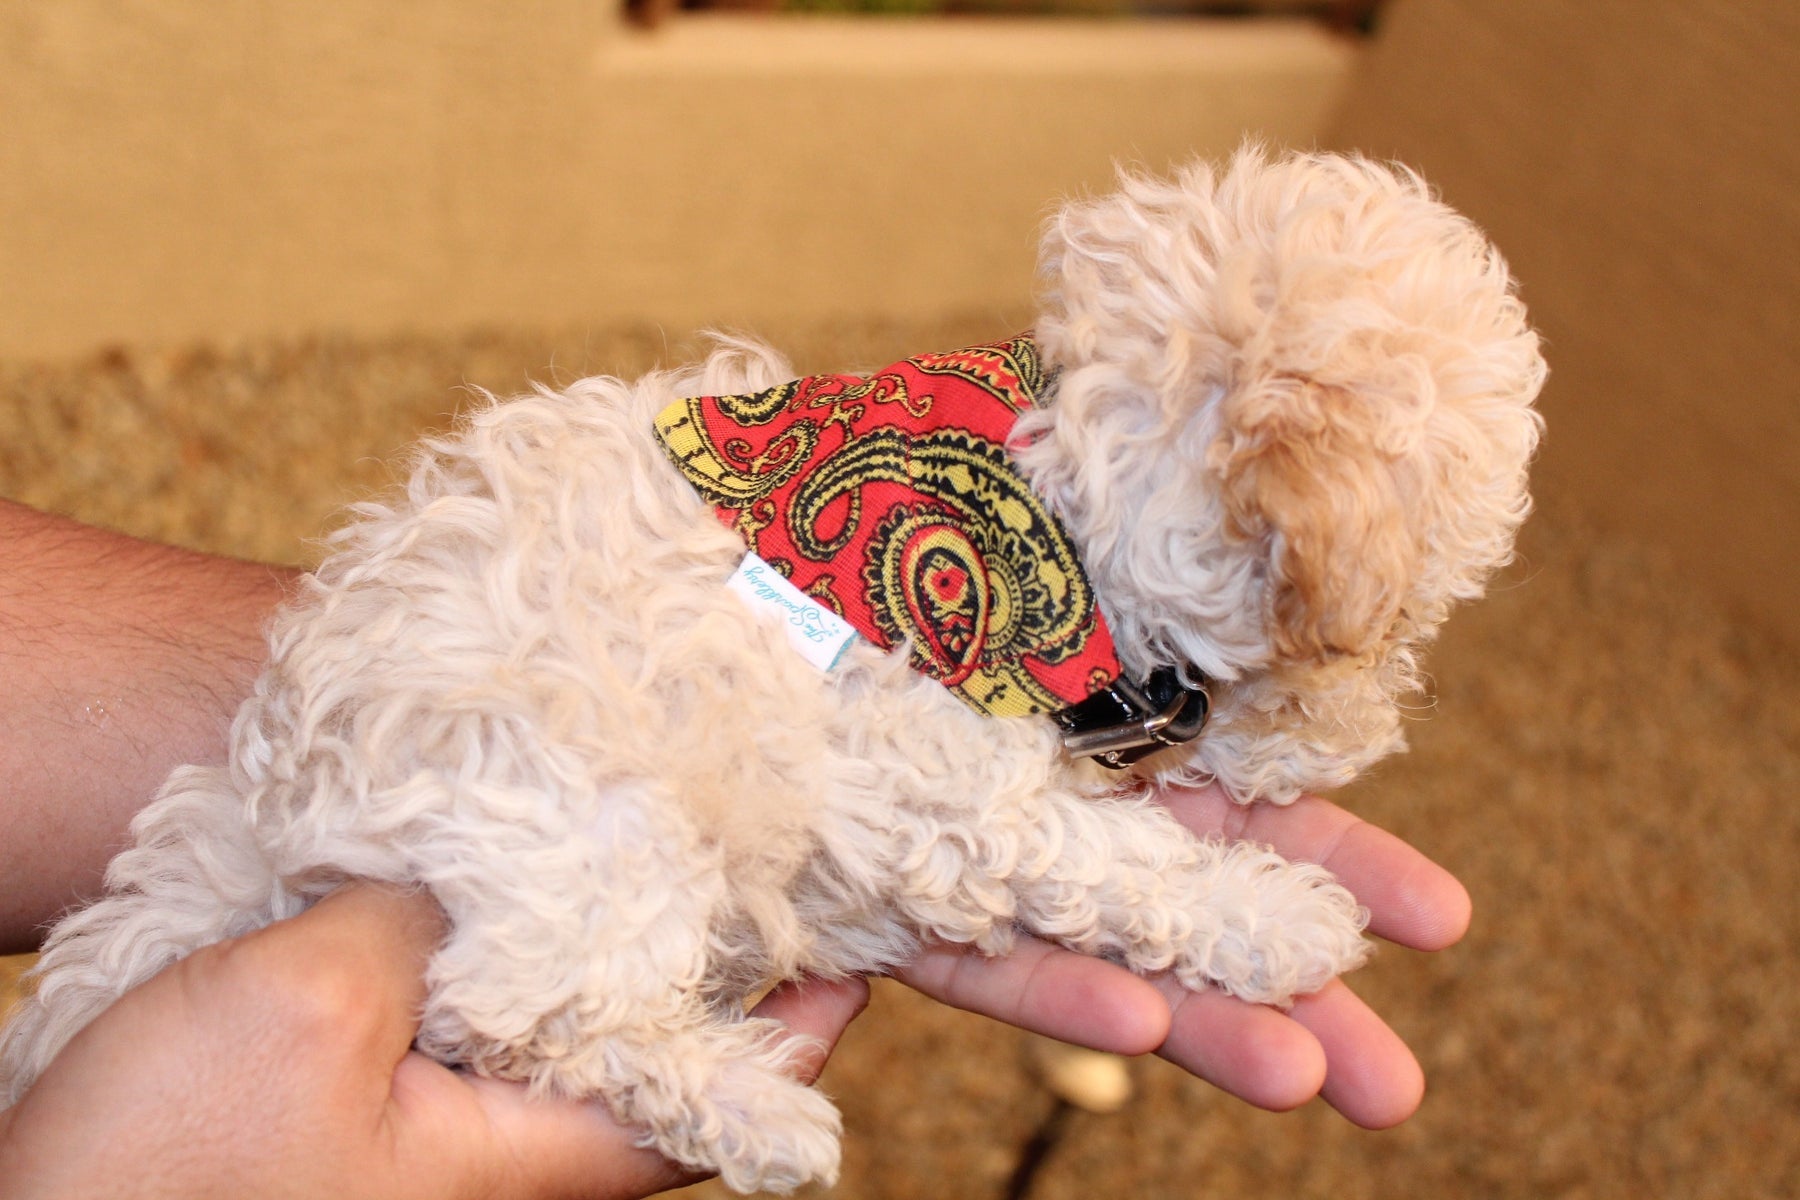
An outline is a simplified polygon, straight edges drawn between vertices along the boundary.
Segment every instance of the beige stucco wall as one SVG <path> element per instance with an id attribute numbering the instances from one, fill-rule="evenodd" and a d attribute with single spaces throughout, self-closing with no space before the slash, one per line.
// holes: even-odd
<path id="1" fill-rule="evenodd" d="M 219 342 L 269 335 L 654 321 L 679 334 L 699 324 L 762 326 L 833 318 L 1017 311 L 1029 291 L 1034 226 L 1054 196 L 1104 184 L 1116 158 L 1159 163 L 1228 149 L 1249 129 L 1286 144 L 1328 140 L 1414 161 L 1507 248 L 1549 342 L 1551 431 L 1539 475 L 1613 529 L 1665 543 L 1698 587 L 1725 591 L 1761 620 L 1800 638 L 1800 165 L 1800 6 L 1781 0 L 1698 6 L 1669 0 L 1392 0 L 1376 42 L 1359 48 L 1302 24 L 678 20 L 652 36 L 624 29 L 605 0 L 369 0 L 322 5 L 276 0 L 200 5 L 178 0 L 0 0 L 0 357 L 57 357 L 107 343 Z"/>
<path id="2" fill-rule="evenodd" d="M 1457 203 L 1485 223 L 1508 253 L 1547 341 L 1553 375 L 1544 400 L 1550 432 L 1539 475 L 1546 485 L 1574 497 L 1607 528 L 1664 544 L 1697 590 L 1728 593 L 1749 614 L 1800 641 L 1800 204 L 1800 6 L 1788 0 L 1700 4 L 1664 0 L 1397 0 L 1354 83 L 1334 140 L 1417 163 Z"/>
<path id="3" fill-rule="evenodd" d="M 1308 25 L 676 19 L 652 35 L 624 28 L 603 0 L 385 0 L 319 5 L 273 0 L 201 5 L 174 0 L 0 0 L 0 355 L 58 355 L 108 341 L 161 343 L 338 329 L 358 331 L 650 319 L 675 327 L 1016 308 L 1028 293 L 1036 222 L 1055 196 L 1106 182 L 1114 159 L 1160 163 L 1227 149 L 1249 129 L 1283 142 L 1313 142 L 1336 105 L 1353 51 Z"/>

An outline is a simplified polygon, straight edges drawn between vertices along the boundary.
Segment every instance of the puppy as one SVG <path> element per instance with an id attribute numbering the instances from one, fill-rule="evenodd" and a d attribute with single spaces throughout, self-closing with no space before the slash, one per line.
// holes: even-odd
<path id="1" fill-rule="evenodd" d="M 1044 307 L 1030 335 L 947 354 L 921 355 L 871 376 L 798 379 L 772 350 L 726 340 L 702 363 L 629 382 L 603 377 L 485 407 L 419 453 L 399 494 L 358 507 L 327 560 L 272 625 L 270 663 L 233 725 L 229 766 L 177 769 L 108 873 L 109 896 L 58 924 L 0 1054 L 7 1095 L 18 1098 L 72 1035 L 123 992 L 194 949 L 293 914 L 352 876 L 428 886 L 452 929 L 432 963 L 419 1047 L 446 1062 L 607 1104 L 660 1152 L 749 1192 L 835 1177 L 837 1111 L 786 1074 L 791 1047 L 743 1001 L 772 979 L 885 971 L 932 937 L 1004 954 L 1020 931 L 1254 1002 L 1282 1005 L 1363 961 L 1365 913 L 1325 872 L 1254 845 L 1195 839 L 1155 804 L 1158 787 L 1216 781 L 1244 803 L 1340 785 L 1401 744 L 1396 700 L 1419 685 L 1418 655 L 1455 602 L 1478 596 L 1524 518 L 1544 364 L 1501 258 L 1409 172 L 1348 158 L 1243 151 L 1221 171 L 1193 165 L 1169 181 L 1128 175 L 1117 194 L 1064 207 L 1043 238 Z"/>

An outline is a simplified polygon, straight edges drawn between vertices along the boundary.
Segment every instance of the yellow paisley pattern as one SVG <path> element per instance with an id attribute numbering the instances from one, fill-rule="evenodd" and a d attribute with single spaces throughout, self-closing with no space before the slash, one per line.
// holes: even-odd
<path id="1" fill-rule="evenodd" d="M 1013 466 L 1003 443 L 1013 415 L 1031 404 L 1046 380 L 1030 338 L 909 360 L 865 380 L 839 376 L 810 377 L 753 395 L 680 400 L 656 417 L 655 432 L 679 469 L 756 550 L 814 595 L 825 599 L 880 645 L 910 645 L 914 664 L 982 712 L 1002 716 L 1051 711 L 1070 703 L 1068 680 L 1055 692 L 1027 666 L 1027 659 L 1052 669 L 1082 652 L 1097 624 L 1097 604 L 1071 541 Z M 954 412 L 934 412 L 934 376 L 954 381 Z M 1095 671 L 1073 662 L 1076 695 L 1085 695 Z M 860 595 L 843 586 L 860 575 Z"/>

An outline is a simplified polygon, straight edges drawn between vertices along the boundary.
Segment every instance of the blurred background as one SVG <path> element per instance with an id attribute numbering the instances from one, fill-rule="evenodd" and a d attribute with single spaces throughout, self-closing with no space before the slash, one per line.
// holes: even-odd
<path id="1" fill-rule="evenodd" d="M 1451 866 L 1475 894 L 1478 922 L 1463 946 L 1429 958 L 1389 948 L 1354 982 L 1419 1050 L 1433 1089 L 1418 1119 L 1384 1135 L 1359 1132 L 1319 1105 L 1281 1116 L 1252 1111 L 1152 1059 L 1130 1064 L 1136 1093 L 1119 1113 L 1059 1113 L 1026 1039 L 883 986 L 826 1077 L 850 1127 L 842 1197 L 1779 1197 L 1800 1195 L 1800 809 L 1800 131 L 1800 7 L 1786 0 L 1701 4 L 1656 0 L 1389 0 L 1385 3 L 875 3 L 880 13 L 822 12 L 819 0 L 697 7 L 658 0 L 476 0 L 198 5 L 169 0 L 0 0 L 0 495 L 212 552 L 308 564 L 335 510 L 389 481 L 387 461 L 471 398 L 599 372 L 628 375 L 692 352 L 702 327 L 754 328 L 811 371 L 863 365 L 1007 334 L 1030 322 L 1036 226 L 1058 198 L 1107 188 L 1116 162 L 1160 168 L 1257 137 L 1276 145 L 1359 150 L 1413 164 L 1504 247 L 1549 347 L 1548 436 L 1519 563 L 1446 631 L 1412 748 L 1342 798 Z"/>

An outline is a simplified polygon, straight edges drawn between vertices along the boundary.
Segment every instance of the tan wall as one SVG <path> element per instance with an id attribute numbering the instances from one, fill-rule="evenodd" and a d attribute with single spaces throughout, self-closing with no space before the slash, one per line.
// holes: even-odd
<path id="1" fill-rule="evenodd" d="M 1800 6 L 1789 0 L 1681 3 L 1670 0 L 1395 0 L 1380 38 L 1356 78 L 1336 141 L 1415 162 L 1458 204 L 1485 222 L 1508 253 L 1548 341 L 1553 376 L 1544 401 L 1551 431 L 1539 478 L 1580 501 L 1610 527 L 1666 543 L 1698 590 L 1725 590 L 1768 623 L 1800 641 L 1800 193 Z"/>
<path id="2" fill-rule="evenodd" d="M 1317 139 L 1346 79 L 1352 50 L 1306 25 L 676 19 L 653 36 L 623 29 L 602 0 L 386 0 L 318 5 L 276 0 L 201 5 L 180 0 L 0 0 L 0 356 L 58 355 L 108 341 L 163 343 L 335 329 L 367 331 L 651 319 L 676 327 L 1016 308 L 1028 294 L 1036 222 L 1056 195 L 1106 182 L 1115 157 L 1152 163 L 1228 149 L 1246 129 L 1302 144 Z"/>
<path id="3" fill-rule="evenodd" d="M 1800 6 L 1781 0 L 1704 5 L 1618 0 L 1394 0 L 1373 50 L 1362 54 L 1306 25 L 678 20 L 653 37 L 624 30 L 600 0 L 193 4 L 178 0 L 0 0 L 0 356 L 55 357 L 106 343 L 215 341 L 340 329 L 357 333 L 645 320 L 686 328 L 1017 309 L 1028 292 L 1036 220 L 1055 195 L 1104 184 L 1116 157 L 1152 163 L 1229 149 L 1247 129 L 1290 144 L 1317 141 L 1349 92 L 1333 140 L 1414 161 L 1507 247 L 1551 345 L 1550 438 L 1539 475 L 1619 529 L 1669 543 L 1700 586 L 1727 589 L 1774 626 L 1800 638 L 1800 322 Z"/>

